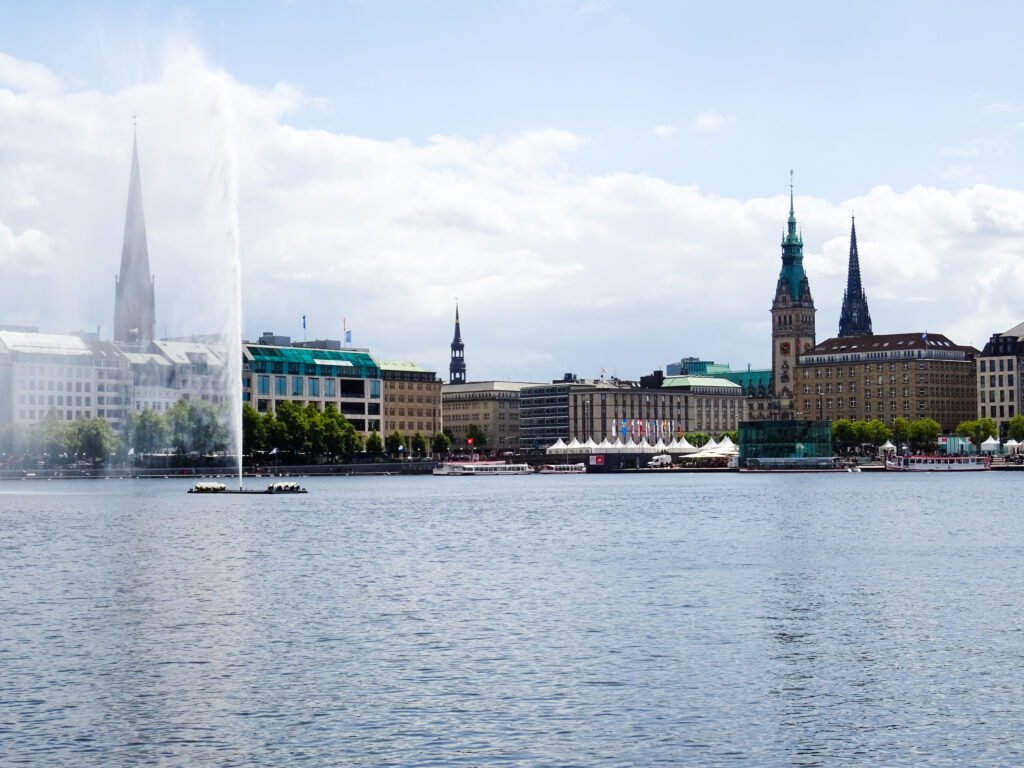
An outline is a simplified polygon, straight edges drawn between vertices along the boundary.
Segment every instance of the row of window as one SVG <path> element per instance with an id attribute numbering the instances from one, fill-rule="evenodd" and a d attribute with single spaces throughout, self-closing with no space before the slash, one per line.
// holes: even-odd
<path id="1" fill-rule="evenodd" d="M 992 418 L 1014 418 L 1014 404 L 1009 404 L 1008 406 L 1000 405 L 992 405 L 987 407 L 988 413 L 986 413 L 986 406 L 980 406 L 980 416 L 983 418 L 987 417 Z"/>
<path id="2" fill-rule="evenodd" d="M 979 360 L 979 372 L 986 372 L 986 366 L 989 373 L 997 371 L 997 362 L 999 372 L 1014 370 L 1014 361 L 1011 357 L 1010 359 L 988 360 L 983 359 Z"/>
<path id="3" fill-rule="evenodd" d="M 38 401 L 35 394 L 28 395 L 20 394 L 19 399 L 19 405 L 31 405 L 65 406 L 65 396 L 61 395 L 53 396 L 38 395 Z M 91 396 L 85 395 L 83 404 L 83 396 L 67 395 L 66 400 L 68 406 L 76 405 L 79 407 L 84 406 L 91 407 Z M 97 397 L 98 404 L 104 404 L 104 397 Z M 120 397 L 116 399 L 120 402 Z"/>
<path id="4" fill-rule="evenodd" d="M 990 374 L 988 378 L 989 382 L 987 387 L 1004 387 L 1004 376 L 1000 374 L 998 375 Z M 1014 374 L 1008 374 L 1006 378 L 1006 386 L 1010 387 L 1014 386 Z M 979 376 L 979 387 L 985 387 L 985 376 Z"/>
<path id="5" fill-rule="evenodd" d="M 1015 402 L 1014 397 L 1014 390 L 1010 389 L 1011 390 L 998 390 L 998 402 Z M 992 403 L 996 402 L 996 390 L 987 390 L 988 402 Z M 981 403 L 986 401 L 986 392 L 981 390 L 979 399 Z"/>

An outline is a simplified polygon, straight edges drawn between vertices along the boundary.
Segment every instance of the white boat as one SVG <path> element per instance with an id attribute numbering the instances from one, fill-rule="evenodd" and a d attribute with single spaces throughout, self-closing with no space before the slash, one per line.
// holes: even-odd
<path id="1" fill-rule="evenodd" d="M 485 476 L 518 475 L 532 474 L 533 470 L 528 463 L 508 463 L 501 461 L 450 461 L 441 463 L 433 468 L 432 474 L 436 476 Z"/>
<path id="2" fill-rule="evenodd" d="M 586 474 L 586 465 L 581 462 L 570 464 L 546 464 L 542 465 L 536 470 L 540 474 Z"/>
<path id="3" fill-rule="evenodd" d="M 985 471 L 991 469 L 991 456 L 945 456 L 915 455 L 913 456 L 893 456 L 886 459 L 885 469 L 895 471 L 918 471 L 922 472 L 939 471 Z"/>

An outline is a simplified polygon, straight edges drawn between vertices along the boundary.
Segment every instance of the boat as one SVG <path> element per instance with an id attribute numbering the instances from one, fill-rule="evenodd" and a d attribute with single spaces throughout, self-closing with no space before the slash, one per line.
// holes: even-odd
<path id="1" fill-rule="evenodd" d="M 532 474 L 533 470 L 528 463 L 509 463 L 502 461 L 449 461 L 436 465 L 431 472 L 436 476 L 491 476 Z"/>
<path id="2" fill-rule="evenodd" d="M 196 482 L 193 488 L 189 489 L 188 493 L 205 494 L 216 494 L 249 495 L 258 494 L 262 495 L 271 494 L 306 494 L 307 490 L 294 481 L 278 481 L 270 483 L 266 490 L 234 489 L 228 489 L 224 483 L 209 481 Z"/>
<path id="3" fill-rule="evenodd" d="M 885 469 L 892 471 L 942 472 L 957 471 L 988 471 L 991 467 L 991 457 L 978 455 L 972 456 L 946 456 L 924 455 L 912 455 L 910 456 L 896 456 L 888 457 L 885 462 Z"/>
<path id="4" fill-rule="evenodd" d="M 544 464 L 539 466 L 537 470 L 539 474 L 586 474 L 586 465 L 582 462 L 570 464 Z"/>
<path id="5" fill-rule="evenodd" d="M 853 461 L 838 458 L 820 457 L 767 458 L 748 458 L 745 466 L 738 469 L 742 473 L 754 473 L 839 472 L 861 472 L 859 466 Z"/>

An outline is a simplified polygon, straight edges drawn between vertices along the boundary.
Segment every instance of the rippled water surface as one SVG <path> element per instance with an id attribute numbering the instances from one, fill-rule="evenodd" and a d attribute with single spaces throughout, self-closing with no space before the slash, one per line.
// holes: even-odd
<path id="1" fill-rule="evenodd" d="M 303 497 L 195 497 L 178 481 L 33 481 L 0 485 L 0 765 L 205 765 L 527 766 L 706 765 L 1017 765 L 1024 762 L 1024 612 L 1022 474 L 994 473 L 953 477 L 891 475 L 418 477 L 308 479 Z"/>

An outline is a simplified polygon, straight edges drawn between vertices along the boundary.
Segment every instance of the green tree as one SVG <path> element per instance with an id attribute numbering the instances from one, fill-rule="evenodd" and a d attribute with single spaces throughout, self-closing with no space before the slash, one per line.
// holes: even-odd
<path id="1" fill-rule="evenodd" d="M 267 411 L 263 417 L 263 422 L 266 434 L 265 446 L 265 450 L 282 452 L 288 450 L 288 438 L 286 426 L 276 417 L 276 414 L 271 411 Z"/>
<path id="2" fill-rule="evenodd" d="M 841 419 L 832 423 L 832 437 L 834 445 L 848 451 L 850 447 L 856 444 L 858 440 L 858 432 L 853 422 L 847 419 Z"/>
<path id="3" fill-rule="evenodd" d="M 405 445 L 405 440 L 403 435 L 396 429 L 385 438 L 385 446 L 388 454 L 393 458 L 397 458 L 400 453 L 404 453 Z"/>
<path id="4" fill-rule="evenodd" d="M 441 456 L 447 455 L 449 453 L 451 446 L 451 439 L 443 430 L 434 435 L 431 444 L 431 449 L 434 454 Z"/>
<path id="5" fill-rule="evenodd" d="M 896 444 L 898 450 L 910 441 L 910 422 L 901 417 L 897 417 L 894 421 L 893 428 L 893 440 Z"/>
<path id="6" fill-rule="evenodd" d="M 355 428 L 333 405 L 328 403 L 321 415 L 324 435 L 324 449 L 333 461 L 340 457 L 346 460 L 350 460 L 354 454 L 362 449 L 362 442 Z"/>
<path id="7" fill-rule="evenodd" d="M 917 451 L 932 452 L 936 449 L 941 431 L 941 427 L 937 422 L 930 418 L 925 417 L 912 422 L 910 426 L 910 441 L 913 448 Z"/>
<path id="8" fill-rule="evenodd" d="M 684 438 L 692 445 L 699 448 L 706 444 L 710 438 L 710 434 L 703 432 L 692 432 L 684 434 Z"/>
<path id="9" fill-rule="evenodd" d="M 994 421 L 990 418 L 984 418 L 980 419 L 965 421 L 959 423 L 954 433 L 959 436 L 969 438 L 973 445 L 980 451 L 981 443 L 989 437 L 998 435 L 998 428 Z"/>
<path id="10" fill-rule="evenodd" d="M 365 448 L 368 453 L 373 457 L 376 458 L 382 455 L 384 451 L 384 443 L 380 436 L 376 431 L 372 431 L 366 439 Z"/>
<path id="11" fill-rule="evenodd" d="M 205 401 L 182 398 L 169 409 L 166 416 L 170 432 L 171 444 L 179 454 L 192 453 L 203 455 L 225 449 L 228 439 L 228 433 L 226 427 L 226 412 Z"/>
<path id="12" fill-rule="evenodd" d="M 266 451 L 267 437 L 267 422 L 252 405 L 246 402 L 242 406 L 242 430 L 243 454 L 251 454 L 258 451 Z"/>
<path id="13" fill-rule="evenodd" d="M 74 443 L 74 431 L 73 426 L 65 423 L 55 409 L 51 409 L 46 415 L 35 427 L 39 432 L 39 439 L 42 450 L 49 463 L 59 463 L 67 460 L 69 454 L 81 453 Z"/>
<path id="14" fill-rule="evenodd" d="M 427 438 L 418 430 L 412 437 L 410 441 L 410 451 L 414 457 L 421 458 L 427 454 Z"/>
<path id="15" fill-rule="evenodd" d="M 305 414 L 308 450 L 315 455 L 319 457 L 326 452 L 325 431 L 325 425 L 322 412 L 318 410 L 313 403 L 309 403 L 305 409 Z"/>
<path id="16" fill-rule="evenodd" d="M 143 409 L 134 421 L 133 430 L 133 446 L 138 454 L 151 454 L 156 452 L 167 445 L 170 430 L 167 421 L 162 415 L 147 407 Z"/>
<path id="17" fill-rule="evenodd" d="M 284 401 L 277 404 L 276 409 L 276 419 L 284 426 L 285 449 L 293 453 L 308 453 L 311 447 L 309 442 L 308 425 L 308 418 L 303 408 L 296 404 L 289 401 Z"/>
<path id="18" fill-rule="evenodd" d="M 113 432 L 109 424 L 104 418 L 82 418 L 75 421 L 70 431 L 72 436 L 71 440 L 75 453 L 82 455 L 85 459 L 97 463 L 105 462 L 118 449 L 119 441 Z"/>
<path id="19" fill-rule="evenodd" d="M 467 426 L 465 435 L 466 445 L 471 447 L 474 450 L 484 450 L 487 446 L 487 438 L 486 434 L 480 426 L 472 423 Z"/>
<path id="20" fill-rule="evenodd" d="M 1009 420 L 1007 428 L 1007 438 L 1020 442 L 1024 441 L 1024 415 L 1018 414 Z"/>
<path id="21" fill-rule="evenodd" d="M 882 444 L 892 436 L 892 431 L 886 427 L 880 420 L 874 419 L 866 423 L 865 431 L 866 441 L 877 447 Z"/>

